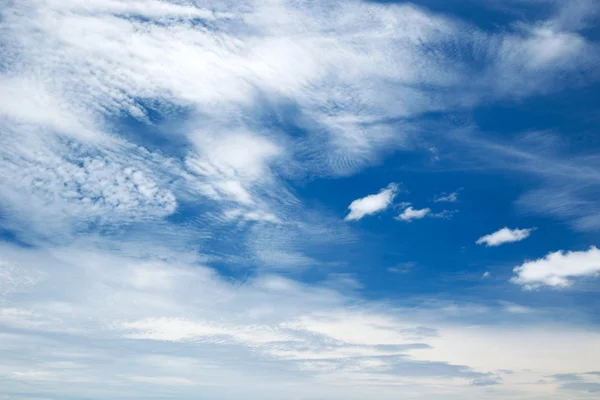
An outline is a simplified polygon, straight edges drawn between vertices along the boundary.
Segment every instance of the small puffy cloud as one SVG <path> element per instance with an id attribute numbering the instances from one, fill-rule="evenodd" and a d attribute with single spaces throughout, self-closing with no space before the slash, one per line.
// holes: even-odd
<path id="1" fill-rule="evenodd" d="M 482 278 L 483 279 L 489 278 L 490 276 L 490 275 L 489 271 L 487 271 L 483 273 Z"/>
<path id="2" fill-rule="evenodd" d="M 476 244 L 484 244 L 489 247 L 492 246 L 498 246 L 507 243 L 517 242 L 525 239 L 530 236 L 531 232 L 536 228 L 526 229 L 509 229 L 507 226 L 495 232 L 487 235 L 480 238 L 476 241 Z"/>
<path id="3" fill-rule="evenodd" d="M 403 221 L 409 222 L 416 219 L 421 219 L 427 216 L 431 213 L 431 209 L 427 208 L 419 209 L 415 209 L 411 206 L 408 206 L 396 219 Z"/>
<path id="4" fill-rule="evenodd" d="M 350 213 L 345 218 L 346 221 L 360 220 L 365 216 L 374 214 L 382 211 L 389 207 L 394 199 L 398 192 L 398 187 L 396 184 L 392 183 L 378 193 L 354 200 L 349 206 Z"/>
<path id="5" fill-rule="evenodd" d="M 593 246 L 586 251 L 571 251 L 567 252 L 559 251 L 550 253 L 543 258 L 533 261 L 526 262 L 520 266 L 514 268 L 515 277 L 511 278 L 511 282 L 521 285 L 528 289 L 534 289 L 545 285 L 553 287 L 569 287 L 572 283 L 572 278 L 600 275 L 600 250 Z"/>

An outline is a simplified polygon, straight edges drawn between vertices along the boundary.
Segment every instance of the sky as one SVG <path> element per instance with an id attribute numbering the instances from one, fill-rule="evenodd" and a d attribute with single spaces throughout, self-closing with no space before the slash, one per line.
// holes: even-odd
<path id="1" fill-rule="evenodd" d="M 595 0 L 417 0 L 413 2 L 362 0 L 161 0 L 5 0 L 0 2 L 0 400 L 175 400 L 532 399 L 597 399 L 600 394 L 600 207 L 600 7 Z"/>

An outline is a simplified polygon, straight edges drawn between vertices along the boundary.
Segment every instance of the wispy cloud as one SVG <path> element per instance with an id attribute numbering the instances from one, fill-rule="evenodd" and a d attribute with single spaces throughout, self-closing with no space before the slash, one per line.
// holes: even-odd
<path id="1" fill-rule="evenodd" d="M 352 221 L 359 220 L 366 216 L 375 214 L 385 210 L 391 205 L 398 192 L 398 187 L 396 184 L 392 183 L 378 193 L 354 200 L 348 207 L 350 211 L 348 215 L 345 218 L 346 221 Z"/>
<path id="2" fill-rule="evenodd" d="M 458 132 L 453 137 L 459 145 L 460 154 L 456 154 L 456 163 L 465 168 L 490 168 L 510 172 L 516 176 L 528 175 L 536 178 L 538 183 L 524 192 L 515 203 L 520 211 L 535 214 L 548 215 L 568 221 L 573 228 L 582 231 L 592 231 L 600 228 L 600 206 L 595 200 L 595 196 L 600 187 L 600 176 L 597 172 L 600 165 L 600 158 L 585 151 L 577 151 L 556 132 L 548 131 L 539 131 L 522 133 L 510 141 L 485 138 L 481 135 L 474 135 L 475 126 L 464 131 Z"/>
<path id="3" fill-rule="evenodd" d="M 219 276 L 213 269 L 200 265 L 187 255 L 160 251 L 152 256 L 118 255 L 72 247 L 45 251 L 24 249 L 2 245 L 4 261 L 14 266 L 8 271 L 12 281 L 22 281 L 43 271 L 45 275 L 23 288 L 29 295 L 4 293 L 0 301 L 0 319 L 5 327 L 18 329 L 20 333 L 1 333 L 0 348 L 22 349 L 24 353 L 10 352 L 0 367 L 0 374 L 10 390 L 16 390 L 21 382 L 39 382 L 47 392 L 65 391 L 59 386 L 66 381 L 84 383 L 89 396 L 102 398 L 101 384 L 118 381 L 121 395 L 138 394 L 147 390 L 133 383 L 173 386 L 179 397 L 194 397 L 186 388 L 204 384 L 210 378 L 210 393 L 223 393 L 231 376 L 240 376 L 236 388 L 230 395 L 235 399 L 251 390 L 254 397 L 262 393 L 253 383 L 255 374 L 268 374 L 281 382 L 268 389 L 282 394 L 292 385 L 307 395 L 323 391 L 340 394 L 347 398 L 360 398 L 365 390 L 375 391 L 381 399 L 394 398 L 400 389 L 386 383 L 399 380 L 423 392 L 429 382 L 458 384 L 468 388 L 473 380 L 496 379 L 492 371 L 501 368 L 517 370 L 536 368 L 539 372 L 528 379 L 539 379 L 540 375 L 559 373 L 561 367 L 540 361 L 534 354 L 570 354 L 562 362 L 579 370 L 593 370 L 593 360 L 581 359 L 576 351 L 562 353 L 570 344 L 559 345 L 568 337 L 585 347 L 594 338 L 591 334 L 548 329 L 538 332 L 534 326 L 499 332 L 443 322 L 446 308 L 437 305 L 429 310 L 410 307 L 399 311 L 377 303 L 365 303 L 350 295 L 337 291 L 341 286 L 328 281 L 321 285 L 310 285 L 274 275 L 255 277 L 244 282 L 233 282 Z M 33 343 L 40 347 L 35 370 L 20 355 L 28 352 Z M 479 350 L 501 342 L 502 351 L 488 350 L 488 357 L 481 359 Z M 338 389 L 351 375 L 354 379 L 351 391 Z M 45 260 L 43 267 L 38 263 L 41 255 Z M 462 313 L 472 313 L 469 305 Z M 519 371 L 514 379 L 524 379 Z M 502 384 L 512 384 L 506 377 Z"/>
<path id="4" fill-rule="evenodd" d="M 162 397 L 195 398 L 200 388 L 207 398 L 280 399 L 294 393 L 303 398 L 392 399 L 404 396 L 426 398 L 482 398 L 484 384 L 497 383 L 515 393 L 527 392 L 523 384 L 562 371 L 591 371 L 597 357 L 587 357 L 598 338 L 586 329 L 538 325 L 477 327 L 473 315 L 516 317 L 521 308 L 468 305 L 404 307 L 358 296 L 363 283 L 353 275 L 320 267 L 339 266 L 335 246 L 354 241 L 353 226 L 327 211 L 310 209 L 293 186 L 300 180 L 350 175 L 400 149 L 420 145 L 424 115 L 465 110 L 498 99 L 520 99 L 597 79 L 598 46 L 582 34 L 581 12 L 561 8 L 546 21 L 516 23 L 491 33 L 465 21 L 405 3 L 289 1 L 207 1 L 34 0 L 11 2 L 0 10 L 0 198 L 2 229 L 17 233 L 29 246 L 0 245 L 0 378 L 7 396 L 116 398 Z M 585 223 L 593 224 L 587 183 L 598 177 L 590 160 L 557 159 L 498 146 L 497 154 L 532 173 L 577 180 L 568 195 L 547 203 L 548 211 L 583 219 L 575 204 L 585 205 Z M 345 221 L 354 221 L 388 210 L 400 189 L 393 183 L 379 192 L 351 202 Z M 589 255 L 581 257 L 588 269 L 548 276 L 526 263 L 517 270 L 516 283 L 528 285 L 563 283 L 595 273 Z M 400 221 L 451 215 L 405 204 Z M 497 378 L 498 368 L 515 370 L 515 378 Z M 437 197 L 438 201 L 455 202 L 456 192 Z M 443 153 L 428 146 L 437 159 Z M 560 256 L 537 260 L 546 264 Z"/>
<path id="5" fill-rule="evenodd" d="M 454 203 L 458 201 L 459 192 L 457 189 L 457 191 L 449 193 L 442 193 L 439 195 L 435 196 L 433 201 L 436 202 L 447 202 Z"/>
<path id="6" fill-rule="evenodd" d="M 476 241 L 476 244 L 484 244 L 489 247 L 493 247 L 501 245 L 507 243 L 511 243 L 521 241 L 529 237 L 534 228 L 524 229 L 510 229 L 507 227 L 503 228 L 490 234 L 483 236 Z"/>

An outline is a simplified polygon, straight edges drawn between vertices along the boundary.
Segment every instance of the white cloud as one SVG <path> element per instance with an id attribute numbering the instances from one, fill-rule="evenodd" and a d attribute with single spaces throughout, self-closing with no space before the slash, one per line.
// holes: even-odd
<path id="1" fill-rule="evenodd" d="M 600 272 L 600 250 L 595 247 L 592 247 L 585 251 L 571 251 L 567 252 L 559 251 L 547 254 L 545 257 L 532 261 L 526 262 L 519 266 L 514 268 L 515 276 L 510 281 L 530 289 L 534 289 L 542 286 L 546 286 L 562 288 L 572 285 L 573 279 L 584 277 L 597 276 Z"/>
<path id="2" fill-rule="evenodd" d="M 249 221 L 255 221 L 275 223 L 280 223 L 281 221 L 277 216 L 271 213 L 260 211 L 245 211 L 242 209 L 231 209 L 223 212 L 223 217 L 228 220 Z"/>
<path id="3" fill-rule="evenodd" d="M 489 100 L 490 94 L 510 98 L 553 88 L 558 77 L 581 76 L 595 51 L 582 36 L 556 28 L 525 29 L 517 34 L 488 34 L 456 20 L 406 4 L 384 5 L 367 2 L 244 1 L 215 4 L 206 1 L 34 0 L 3 6 L 0 29 L 0 202 L 9 224 L 28 239 L 38 230 L 45 235 L 32 249 L 2 245 L 0 269 L 0 379 L 6 392 L 42 397 L 146 398 L 158 395 L 147 383 L 169 386 L 161 397 L 197 398 L 195 384 L 209 382 L 202 391 L 209 398 L 281 399 L 294 393 L 303 398 L 390 399 L 405 395 L 426 399 L 483 397 L 468 383 L 502 367 L 529 367 L 556 373 L 563 363 L 583 372 L 596 359 L 593 339 L 580 332 L 550 333 L 541 345 L 530 339 L 523 348 L 539 358 L 522 356 L 521 341 L 460 325 L 437 332 L 454 307 L 420 320 L 414 313 L 343 294 L 331 287 L 358 287 L 352 280 L 309 285 L 262 271 L 239 282 L 223 277 L 204 265 L 197 249 L 211 250 L 220 263 L 231 257 L 237 269 L 252 264 L 288 267 L 323 264 L 305 250 L 351 237 L 340 220 L 307 211 L 286 184 L 286 178 L 349 174 L 405 145 L 420 128 L 413 121 L 424 113 L 458 109 Z M 351 204 L 347 221 L 380 212 L 391 204 L 398 188 L 392 186 Z M 294 109 L 302 132 L 296 135 L 277 125 L 282 103 Z M 536 382 L 540 374 L 521 372 L 516 382 L 502 381 L 514 393 L 525 393 L 522 382 Z M 566 352 L 566 336 L 585 348 L 592 361 L 581 359 L 582 350 Z M 122 122 L 132 116 L 143 126 L 141 133 Z M 408 207 L 409 221 L 425 212 Z M 152 123 L 154 112 L 165 118 L 165 125 Z M 165 143 L 182 143 L 171 155 Z M 462 49 L 472 47 L 478 50 L 462 59 Z M 470 61 L 473 57 L 484 66 L 473 71 Z M 175 213 L 182 204 L 191 215 Z M 419 357 L 408 352 L 420 347 Z"/>
<path id="4" fill-rule="evenodd" d="M 398 186 L 392 183 L 378 193 L 354 200 L 348 207 L 350 213 L 345 218 L 346 221 L 360 220 L 365 216 L 374 214 L 382 211 L 388 208 L 392 203 L 398 192 Z"/>
<path id="5" fill-rule="evenodd" d="M 519 49 L 510 48 L 505 50 L 511 55 L 507 57 L 514 57 L 518 54 L 526 55 L 525 59 L 518 61 L 514 58 L 511 62 L 519 62 L 524 64 L 528 68 L 532 70 L 538 70 L 545 67 L 555 68 L 560 65 L 577 63 L 574 57 L 581 53 L 585 45 L 585 39 L 577 33 L 556 31 L 553 27 L 545 26 L 539 26 L 528 29 L 525 40 L 513 39 L 517 43 L 513 43 L 510 39 L 505 41 L 505 46 L 517 45 Z"/>
<path id="6" fill-rule="evenodd" d="M 427 216 L 431 213 L 431 209 L 427 208 L 419 209 L 415 209 L 411 206 L 406 207 L 402 213 L 395 218 L 402 221 L 411 222 L 412 220 L 425 218 Z"/>
<path id="7" fill-rule="evenodd" d="M 0 376 L 9 390 L 17 390 L 22 382 L 38 382 L 45 395 L 85 390 L 91 398 L 106 398 L 105 382 L 114 382 L 112 397 L 140 396 L 149 383 L 171 387 L 170 397 L 194 398 L 193 386 L 202 385 L 211 395 L 232 398 L 267 398 L 256 384 L 267 377 L 276 381 L 268 390 L 281 396 L 293 387 L 296 393 L 309 397 L 361 399 L 369 392 L 382 399 L 396 399 L 399 393 L 419 392 L 421 398 L 440 398 L 436 387 L 453 388 L 459 398 L 481 398 L 470 386 L 470 381 L 487 378 L 497 369 L 513 369 L 515 373 L 502 379 L 502 388 L 527 396 L 529 384 L 548 374 L 560 373 L 563 367 L 575 372 L 593 371 L 595 338 L 589 332 L 556 328 L 542 328 L 521 324 L 517 327 L 480 327 L 444 321 L 449 316 L 472 316 L 474 307 L 454 305 L 451 311 L 439 303 L 427 308 L 396 308 L 347 296 L 327 286 L 308 285 L 273 274 L 233 283 L 178 252 L 166 252 L 151 246 L 138 255 L 72 247 L 47 251 L 2 245 L 1 253 L 13 270 L 33 276 L 41 269 L 47 274 L 28 288 L 28 296 L 8 294 L 4 301 L 11 307 L 0 313 L 3 326 L 21 329 L 17 332 L 0 332 L 0 351 L 5 356 L 0 364 Z M 30 364 L 31 349 L 36 348 L 36 365 Z M 485 308 L 477 312 L 488 316 L 496 310 Z M 59 382 L 72 382 L 78 386 L 66 389 Z M 591 358 L 579 357 L 584 346 Z M 520 307 L 506 310 L 511 314 L 522 312 Z M 488 347 L 485 359 L 480 358 L 481 350 Z M 235 377 L 236 388 L 227 384 Z M 580 347 L 574 351 L 570 339 Z"/>
<path id="8" fill-rule="evenodd" d="M 188 108 L 199 118 L 198 125 L 207 128 L 200 135 L 210 137 L 215 126 L 222 130 L 238 123 L 262 131 L 251 118 L 257 94 L 296 103 L 303 116 L 303 122 L 313 133 L 298 146 L 308 150 L 311 170 L 323 173 L 349 173 L 387 152 L 405 145 L 408 134 L 416 129 L 407 121 L 404 133 L 378 122 L 391 118 L 405 118 L 431 111 L 459 108 L 486 97 L 490 86 L 507 97 L 513 94 L 497 85 L 499 72 L 516 83 L 509 87 L 527 87 L 527 93 L 554 82 L 555 72 L 576 72 L 589 64 L 590 45 L 576 33 L 561 30 L 559 26 L 542 25 L 522 28 L 518 34 L 490 35 L 457 21 L 408 4 L 385 6 L 356 2 L 331 4 L 326 7 L 319 3 L 255 2 L 231 4 L 218 12 L 206 7 L 159 1 L 138 1 L 96 0 L 87 2 L 39 0 L 11 5 L 3 14 L 6 59 L 3 70 L 13 77 L 9 86 L 21 91 L 3 103 L 7 113 L 33 123 L 50 125 L 67 132 L 78 126 L 103 128 L 103 118 L 129 114 L 148 122 L 148 113 L 140 103 L 149 98 L 160 104 Z M 489 50 L 475 53 L 489 71 L 484 82 L 473 82 L 469 63 L 449 48 L 459 43 Z M 519 60 L 535 60 L 535 75 L 534 86 L 522 84 L 533 81 Z M 26 80 L 35 75 L 41 96 L 32 96 Z M 192 142 L 201 142 L 197 129 L 185 129 Z M 464 87 L 467 82 L 469 87 L 462 96 L 456 89 L 449 95 L 443 95 L 449 88 Z M 39 107 L 30 107 L 31 99 L 47 100 Z M 342 17 L 336 20 L 327 17 L 333 8 Z M 193 22 L 200 17 L 209 27 L 201 28 Z M 544 65 L 544 74 L 540 74 L 539 65 Z M 427 88 L 444 89 L 437 93 Z"/>
<path id="9" fill-rule="evenodd" d="M 520 229 L 516 228 L 511 230 L 507 226 L 497 231 L 479 238 L 476 242 L 476 244 L 484 244 L 487 246 L 498 246 L 507 243 L 517 242 L 525 239 L 529 237 L 534 228 L 526 229 Z"/>
<path id="10" fill-rule="evenodd" d="M 128 154 L 112 151 L 100 152 L 85 146 L 67 146 L 50 138 L 43 140 L 32 138 L 24 143 L 4 133 L 0 135 L 4 145 L 0 152 L 0 170 L 5 178 L 0 183 L 3 195 L 0 201 L 7 209 L 12 210 L 21 228 L 41 219 L 45 222 L 28 229 L 53 234 L 60 230 L 63 235 L 74 226 L 92 223 L 102 225 L 111 222 L 139 221 L 158 219 L 172 214 L 177 209 L 177 201 L 173 192 L 165 187 L 168 180 L 163 166 L 153 164 L 159 156 L 130 147 Z"/>
<path id="11" fill-rule="evenodd" d="M 487 99 L 490 87 L 497 95 L 513 97 L 510 87 L 522 88 L 518 96 L 554 85 L 556 73 L 577 75 L 591 63 L 590 43 L 560 24 L 520 27 L 515 34 L 487 34 L 459 21 L 407 4 L 387 6 L 358 2 L 329 4 L 273 1 L 229 4 L 220 10 L 208 5 L 162 1 L 95 0 L 83 3 L 75 1 L 37 0 L 13 3 L 3 10 L 2 45 L 3 51 L 0 110 L 18 142 L 22 142 L 26 124 L 33 136 L 65 135 L 83 142 L 91 138 L 124 144 L 119 118 L 131 116 L 151 126 L 151 113 L 163 114 L 169 120 L 183 113 L 190 122 L 175 132 L 160 132 L 182 140 L 184 166 L 177 165 L 178 157 L 162 165 L 146 165 L 145 176 L 153 181 L 155 169 L 166 170 L 190 191 L 218 202 L 233 202 L 251 212 L 284 218 L 275 198 L 287 191 L 277 172 L 297 177 L 306 174 L 338 175 L 351 173 L 401 146 L 410 146 L 410 136 L 418 131 L 411 119 L 425 112 L 455 109 Z M 298 123 L 308 133 L 300 139 L 265 124 L 260 111 L 264 101 L 276 107 L 281 102 L 298 107 Z M 471 65 L 454 50 L 458 42 L 482 50 L 473 55 L 482 61 L 485 82 L 473 82 Z M 77 162 L 82 154 L 64 147 L 55 156 Z M 536 59 L 534 80 L 518 60 Z M 44 141 L 36 141 L 30 151 L 44 150 Z M 151 205 L 153 216 L 171 215 Z M 156 182 L 157 190 L 181 194 Z M 508 77 L 517 84 L 505 85 L 497 75 Z M 397 119 L 402 129 L 384 122 Z M 105 151 L 106 142 L 96 140 L 96 144 Z M 328 17 L 333 10 L 342 17 L 334 19 Z M 54 208 L 55 212 L 67 212 L 70 207 Z M 145 140 L 135 138 L 136 144 L 146 145 Z"/>
<path id="12" fill-rule="evenodd" d="M 197 150 L 186 158 L 185 163 L 188 169 L 196 178 L 202 182 L 202 186 L 196 186 L 203 195 L 222 201 L 232 201 L 241 205 L 250 206 L 248 211 L 266 215 L 270 214 L 265 204 L 258 205 L 253 192 L 255 188 L 276 187 L 275 179 L 269 168 L 269 164 L 283 155 L 283 149 L 268 138 L 256 135 L 249 132 L 239 131 L 234 133 L 224 132 L 219 135 L 211 135 L 201 131 L 191 137 Z"/>
<path id="13" fill-rule="evenodd" d="M 83 141 L 96 141 L 102 138 L 102 133 L 93 129 L 94 122 L 88 112 L 83 108 L 76 110 L 67 108 L 63 99 L 55 98 L 56 94 L 47 89 L 44 83 L 35 78 L 28 77 L 28 76 L 10 79 L 0 76 L 0 115 L 14 122 L 44 126 L 53 131 L 60 132 Z"/>

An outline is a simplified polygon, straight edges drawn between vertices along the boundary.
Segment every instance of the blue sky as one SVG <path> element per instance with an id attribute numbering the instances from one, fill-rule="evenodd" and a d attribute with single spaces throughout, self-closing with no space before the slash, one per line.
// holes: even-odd
<path id="1" fill-rule="evenodd" d="M 0 5 L 0 399 L 311 399 L 595 399 L 600 391 L 600 249 L 600 114 L 599 6 L 592 0 L 369 1 L 35 0 Z"/>

